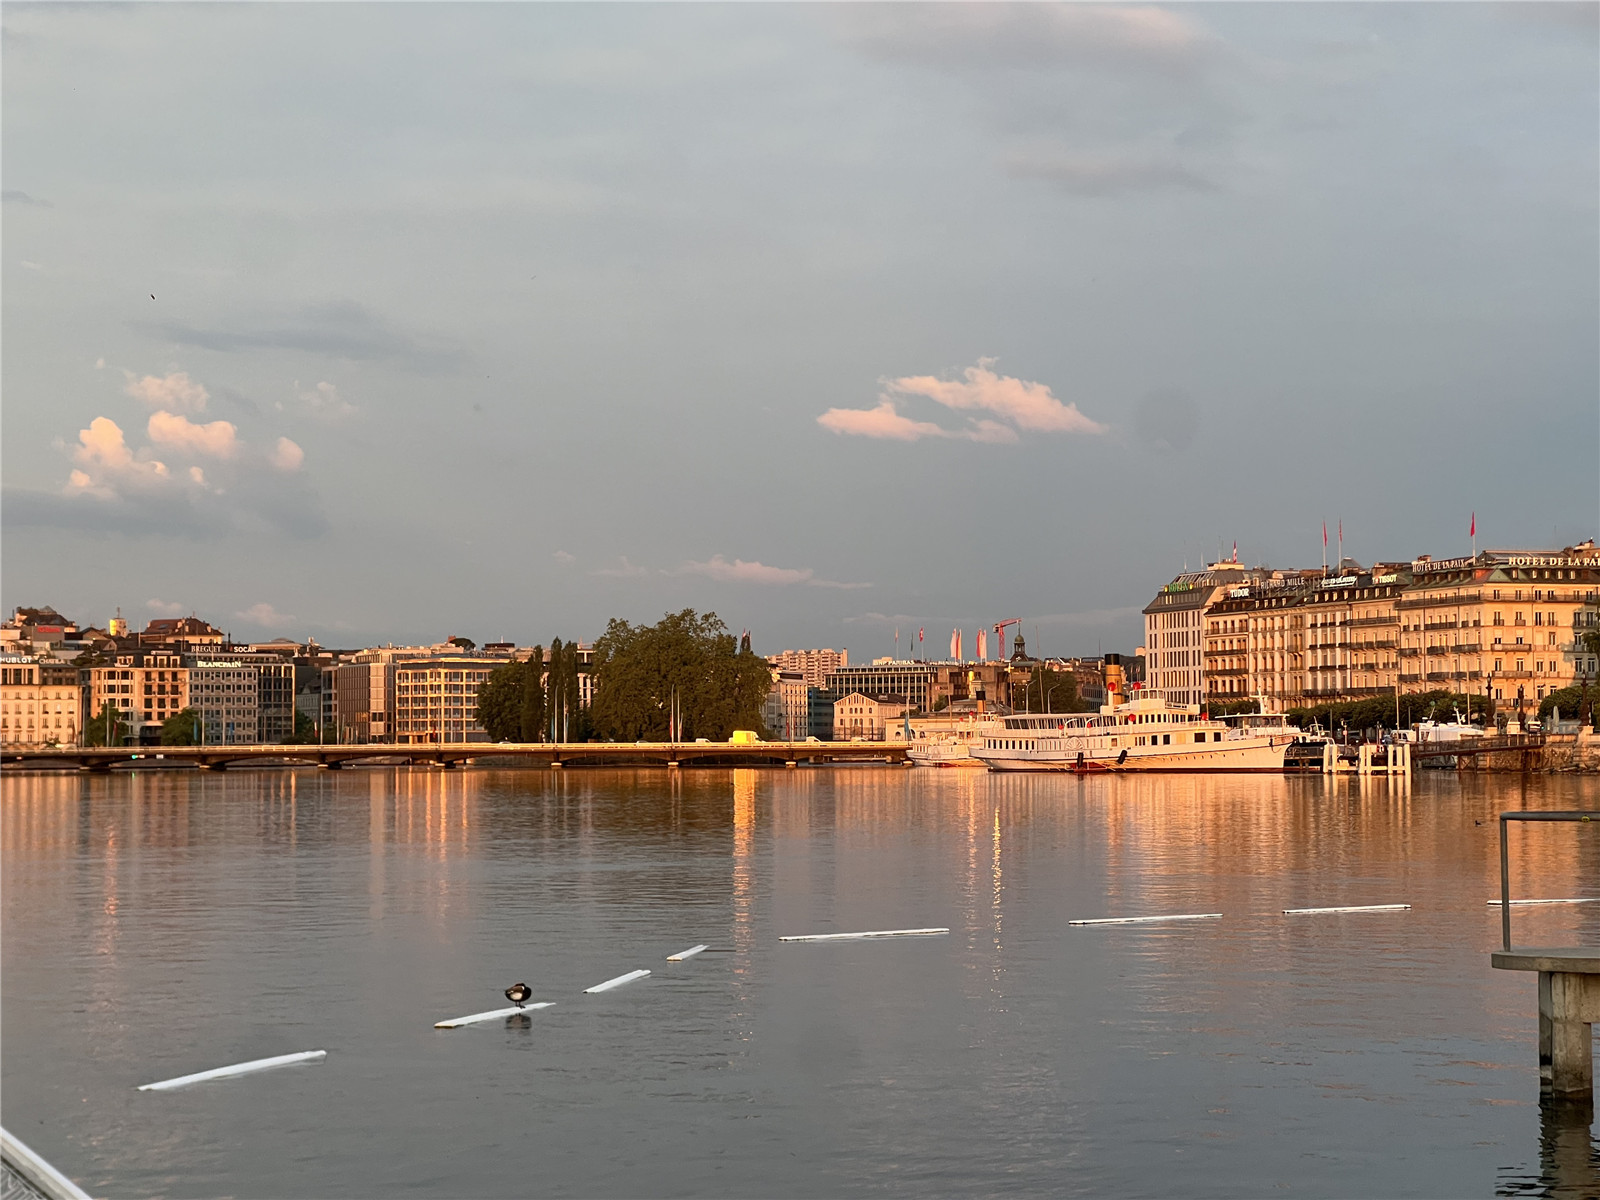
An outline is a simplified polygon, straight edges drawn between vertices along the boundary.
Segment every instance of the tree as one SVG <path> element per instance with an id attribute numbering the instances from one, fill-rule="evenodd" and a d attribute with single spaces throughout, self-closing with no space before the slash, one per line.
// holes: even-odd
<path id="1" fill-rule="evenodd" d="M 1076 674 L 1070 671 L 1058 671 L 1041 666 L 1031 677 L 1024 689 L 1021 705 L 1013 704 L 1013 708 L 1023 708 L 1033 712 L 1051 712 L 1070 713 L 1084 711 L 1078 697 Z"/>
<path id="2" fill-rule="evenodd" d="M 319 741 L 319 732 L 316 722 L 305 713 L 297 709 L 294 718 L 294 731 L 289 740 L 289 744 L 311 744 Z"/>
<path id="3" fill-rule="evenodd" d="M 474 640 L 463 636 L 452 636 L 447 639 L 447 644 L 451 644 L 456 646 L 463 651 L 470 651 L 476 649 L 476 644 Z"/>
<path id="4" fill-rule="evenodd" d="M 127 727 L 116 707 L 108 701 L 104 705 L 100 714 L 89 721 L 84 727 L 84 743 L 90 746 L 119 746 L 123 744 L 127 735 Z"/>
<path id="5" fill-rule="evenodd" d="M 525 677 L 522 663 L 508 663 L 492 671 L 477 692 L 476 720 L 494 741 L 515 741 L 521 737 L 522 691 Z"/>
<path id="6" fill-rule="evenodd" d="M 613 617 L 602 637 L 595 643 L 593 669 L 598 673 L 592 719 L 597 733 L 620 741 L 667 740 L 674 704 L 681 715 L 680 740 L 702 737 L 725 741 L 735 729 L 761 729 L 764 703 L 771 686 L 771 664 L 748 649 L 742 649 L 716 613 L 699 614 L 689 609 L 667 614 L 655 626 L 635 626 Z"/>
<path id="7" fill-rule="evenodd" d="M 200 738 L 200 715 L 197 709 L 188 707 L 168 718 L 161 724 L 160 741 L 163 746 L 187 746 L 199 744 Z"/>
<path id="8" fill-rule="evenodd" d="M 544 655 L 543 646 L 535 645 L 530 657 L 523 667 L 518 719 L 518 732 L 521 742 L 536 742 L 544 740 L 545 726 Z"/>
<path id="9" fill-rule="evenodd" d="M 1360 701 L 1293 708 L 1287 712 L 1289 723 L 1305 728 L 1313 722 L 1329 730 L 1343 729 L 1360 730 L 1375 728 L 1392 729 L 1396 727 L 1396 700 L 1391 694 Z M 1450 722 L 1458 711 L 1469 719 L 1486 719 L 1489 701 L 1480 694 L 1460 694 L 1441 689 L 1422 693 L 1401 695 L 1399 705 L 1399 727 L 1405 728 L 1425 719 Z"/>

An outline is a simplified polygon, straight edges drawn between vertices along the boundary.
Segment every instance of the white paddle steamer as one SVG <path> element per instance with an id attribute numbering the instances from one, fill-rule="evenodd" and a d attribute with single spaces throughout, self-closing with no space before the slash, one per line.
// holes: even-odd
<path id="1" fill-rule="evenodd" d="M 1224 719 L 1209 719 L 1197 705 L 1168 705 L 1164 700 L 1142 698 L 1120 705 L 1103 707 L 1098 714 L 1015 714 L 1001 718 L 1001 728 L 986 735 L 973 754 L 995 771 L 1120 772 L 1240 772 L 1283 773 L 1287 748 L 1295 742 L 1300 731 L 1287 726 L 1282 715 L 1254 715 Z"/>

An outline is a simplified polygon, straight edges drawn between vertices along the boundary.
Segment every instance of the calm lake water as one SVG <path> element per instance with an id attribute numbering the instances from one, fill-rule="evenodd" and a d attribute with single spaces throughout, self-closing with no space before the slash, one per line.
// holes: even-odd
<path id="1" fill-rule="evenodd" d="M 1155 1196 L 1593 1196 L 1600 1192 L 1600 1154 L 1587 1127 L 1538 1103 L 1535 978 L 1488 967 L 1499 936 L 1496 812 L 1510 808 L 1600 808 L 1597 780 L 1422 774 L 1415 782 L 1260 778 L 1091 779 L 878 768 L 805 770 L 313 770 L 0 778 L 3 1122 L 97 1196 L 613 1196 L 994 1193 Z M 1600 829 L 1548 824 L 1512 829 L 1514 895 L 1600 897 Z M 1600 904 L 1516 910 L 1519 944 L 1600 943 Z M 325 1062 L 155 1094 L 135 1086 L 232 1062 L 322 1048 Z M 435 1020 L 505 1005 L 500 990 L 522 979 L 555 1007 L 482 1026 L 439 1032 Z M 947 938 L 782 945 L 779 935 L 948 925 Z M 1072 918 L 1210 912 L 1222 920 L 1072 928 Z M 1409 902 L 1410 912 L 1284 917 L 1283 908 Z M 639 967 L 650 977 L 600 996 L 582 989 Z M 702 941 L 727 951 L 669 965 L 666 955 Z"/>

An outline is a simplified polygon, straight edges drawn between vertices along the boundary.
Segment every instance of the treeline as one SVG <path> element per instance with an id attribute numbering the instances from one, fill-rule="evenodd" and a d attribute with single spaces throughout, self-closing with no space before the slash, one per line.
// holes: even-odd
<path id="1" fill-rule="evenodd" d="M 1396 729 L 1397 708 L 1393 695 L 1358 701 L 1287 709 L 1288 723 L 1307 729 L 1313 722 L 1328 730 Z M 1458 710 L 1468 720 L 1482 720 L 1488 716 L 1488 701 L 1481 694 L 1461 694 L 1441 689 L 1421 693 L 1400 695 L 1398 709 L 1398 728 L 1408 728 L 1422 720 L 1453 721 Z"/>
<path id="2" fill-rule="evenodd" d="M 577 643 L 552 641 L 549 664 L 538 646 L 528 661 L 498 667 L 480 689 L 476 719 L 496 741 L 666 741 L 675 729 L 678 740 L 726 740 L 736 728 L 763 731 L 762 711 L 771 683 L 770 664 L 734 638 L 716 614 L 686 610 L 665 615 L 658 624 L 638 626 L 613 618 L 595 645 L 589 671 L 593 678 L 593 705 L 587 709 L 579 705 Z"/>
<path id="3" fill-rule="evenodd" d="M 580 704 L 578 642 L 555 639 L 550 643 L 548 663 L 543 645 L 535 645 L 527 661 L 510 663 L 493 671 L 478 691 L 477 721 L 496 741 L 533 742 L 588 741 L 591 735 L 591 713 Z"/>

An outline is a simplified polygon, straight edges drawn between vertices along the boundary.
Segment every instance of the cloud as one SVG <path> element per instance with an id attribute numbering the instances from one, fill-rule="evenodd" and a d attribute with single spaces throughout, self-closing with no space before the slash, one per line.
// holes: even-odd
<path id="1" fill-rule="evenodd" d="M 598 569 L 591 573 L 597 576 L 620 578 L 635 578 L 651 574 L 649 568 L 632 564 L 626 556 L 619 556 L 619 566 Z"/>
<path id="2" fill-rule="evenodd" d="M 7 189 L 0 193 L 0 202 L 50 208 L 54 206 L 51 202 L 37 198 L 24 191 Z"/>
<path id="3" fill-rule="evenodd" d="M 299 313 L 283 317 L 243 318 L 232 328 L 200 328 L 179 322 L 136 323 L 136 327 L 181 345 L 225 353 L 237 353 L 261 350 L 294 350 L 349 361 L 389 361 L 424 371 L 448 371 L 458 366 L 463 357 L 459 349 L 438 339 L 421 339 L 404 331 L 354 303 L 341 303 L 303 308 Z"/>
<path id="4" fill-rule="evenodd" d="M 926 437 L 958 439 L 990 443 L 1012 443 L 1019 440 L 1018 431 L 1102 434 L 1109 428 L 1082 414 L 1074 403 L 1061 403 L 1047 385 L 997 374 L 991 369 L 996 359 L 984 358 L 976 366 L 965 369 L 960 380 L 948 380 L 930 376 L 908 376 L 883 381 L 879 404 L 870 410 L 829 409 L 817 419 L 823 427 L 840 434 L 909 441 Z M 898 411 L 896 397 L 928 399 L 954 411 L 991 413 L 984 417 L 970 417 L 966 426 L 954 429 L 907 417 Z"/>
<path id="5" fill-rule="evenodd" d="M 672 573 L 703 575 L 721 582 L 751 583 L 768 586 L 788 586 L 798 584 L 815 587 L 846 589 L 857 589 L 873 586 L 865 583 L 847 583 L 818 579 L 811 568 L 785 568 L 766 565 L 757 561 L 745 561 L 737 558 L 730 562 L 719 554 L 704 562 L 690 561 Z"/>
<path id="6" fill-rule="evenodd" d="M 22 268 L 37 272 L 43 272 L 44 268 L 41 264 L 27 259 L 20 260 Z"/>
<path id="7" fill-rule="evenodd" d="M 173 617 L 182 615 L 187 607 L 181 603 L 165 601 L 154 597 L 146 602 L 146 608 L 162 616 Z"/>
<path id="8" fill-rule="evenodd" d="M 171 448 L 181 453 L 226 458 L 232 458 L 240 449 L 236 428 L 231 422 L 220 420 L 204 424 L 193 423 L 181 415 L 162 410 L 151 414 L 147 427 L 147 435 L 153 443 Z"/>
<path id="9" fill-rule="evenodd" d="M 1173 189 L 1196 191 L 1216 191 L 1216 185 L 1206 177 L 1178 163 L 1154 158 L 1107 156 L 1098 157 L 1055 153 L 1016 153 L 1003 160 L 1003 169 L 1012 177 L 1037 179 L 1051 183 L 1065 191 L 1087 197 L 1113 196 L 1142 191 Z"/>
<path id="10" fill-rule="evenodd" d="M 835 433 L 905 441 L 916 441 L 925 437 L 950 437 L 955 435 L 936 424 L 912 420 L 898 413 L 892 400 L 884 399 L 875 408 L 863 410 L 832 408 L 817 418 L 819 424 Z"/>
<path id="11" fill-rule="evenodd" d="M 152 407 L 173 412 L 198 414 L 204 410 L 209 399 L 209 393 L 203 385 L 191 380 L 187 372 L 179 371 L 160 377 L 150 376 L 134 379 L 130 372 L 126 392 Z"/>
<path id="12" fill-rule="evenodd" d="M 353 415 L 358 411 L 356 407 L 342 398 L 336 385 L 330 382 L 322 381 L 309 388 L 303 388 L 297 379 L 294 386 L 297 397 L 315 415 L 331 420 L 335 420 Z"/>
<path id="13" fill-rule="evenodd" d="M 279 437 L 274 448 L 268 455 L 268 462 L 274 469 L 288 473 L 299 470 L 304 461 L 304 452 L 298 444 L 286 437 Z"/>
<path id="14" fill-rule="evenodd" d="M 966 4 L 911 5 L 881 4 L 848 6 L 837 14 L 842 40 L 877 58 L 938 67 L 1019 67 L 1032 69 L 1069 66 L 1106 70 L 1134 68 L 1178 74 L 1192 70 L 1216 45 L 1215 38 L 1188 17 L 1158 7 L 1085 4 L 970 3 Z"/>
<path id="15" fill-rule="evenodd" d="M 236 619 L 268 629 L 278 629 L 291 625 L 298 619 L 292 615 L 279 613 L 269 602 L 259 602 L 246 609 L 233 614 Z"/>
<path id="16" fill-rule="evenodd" d="M 79 431 L 79 446 L 74 448 L 73 459 L 80 467 L 70 473 L 68 490 L 107 495 L 119 484 L 149 487 L 169 477 L 169 471 L 161 461 L 137 459 L 126 443 L 122 429 L 112 420 L 102 416 L 94 419 L 88 428 Z"/>
<path id="17" fill-rule="evenodd" d="M 556 561 L 564 565 L 570 564 L 576 561 L 575 556 L 563 550 L 558 550 L 554 552 L 553 557 Z"/>

